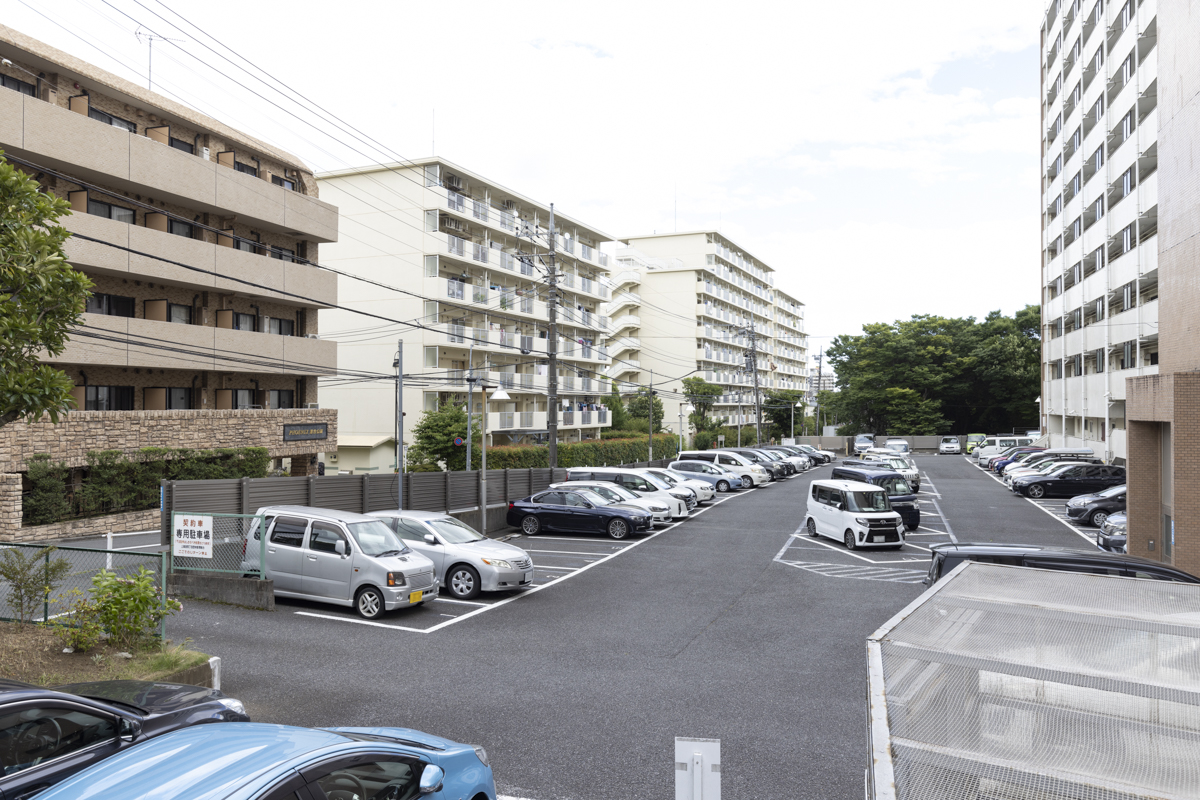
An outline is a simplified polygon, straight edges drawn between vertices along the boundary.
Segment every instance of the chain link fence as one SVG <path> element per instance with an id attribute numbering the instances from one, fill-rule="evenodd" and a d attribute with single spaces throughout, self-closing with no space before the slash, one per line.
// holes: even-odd
<path id="1" fill-rule="evenodd" d="M 170 568 L 174 572 L 229 573 L 245 577 L 262 578 L 262 566 L 265 560 L 265 538 L 259 534 L 264 525 L 264 516 L 249 514 L 194 513 L 174 511 L 171 516 L 170 547 Z"/>
<path id="2" fill-rule="evenodd" d="M 165 593 L 167 554 L 51 546 L 34 544 L 4 543 L 0 548 L 0 620 L 23 622 L 44 622 L 63 613 L 71 601 L 71 590 L 77 590 L 87 597 L 92 597 L 92 578 L 104 569 L 121 577 L 133 577 L 143 567 L 153 573 L 156 586 Z"/>

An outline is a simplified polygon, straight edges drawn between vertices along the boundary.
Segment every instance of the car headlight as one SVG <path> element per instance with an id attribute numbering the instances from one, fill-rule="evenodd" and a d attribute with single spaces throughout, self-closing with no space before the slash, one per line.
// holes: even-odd
<path id="1" fill-rule="evenodd" d="M 490 765 L 486 751 L 482 746 L 472 745 L 473 748 L 479 760 L 486 766 L 490 766 Z"/>
<path id="2" fill-rule="evenodd" d="M 513 569 L 512 565 L 509 561 L 500 559 L 490 558 L 480 558 L 484 563 L 494 567 L 505 569 Z"/>
<path id="3" fill-rule="evenodd" d="M 224 697 L 218 699 L 218 702 L 230 711 L 242 715 L 246 715 L 246 710 L 244 704 L 239 700 L 235 698 Z"/>
<path id="4" fill-rule="evenodd" d="M 668 507 L 664 506 L 653 505 L 649 507 L 652 512 L 659 513 L 664 513 L 668 511 Z"/>
<path id="5" fill-rule="evenodd" d="M 855 518 L 855 522 L 860 525 L 864 527 L 869 527 L 869 520 L 862 518 Z"/>
<path id="6" fill-rule="evenodd" d="M 400 572 L 389 572 L 387 575 L 387 585 L 390 587 L 405 586 L 406 584 L 405 576 Z"/>
<path id="7" fill-rule="evenodd" d="M 671 494 L 674 498 L 685 501 L 688 499 L 688 495 L 683 493 L 671 492 Z"/>

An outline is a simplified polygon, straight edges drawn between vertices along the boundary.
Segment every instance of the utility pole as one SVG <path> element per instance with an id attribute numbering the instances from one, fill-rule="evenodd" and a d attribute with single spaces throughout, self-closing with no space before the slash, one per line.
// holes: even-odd
<path id="1" fill-rule="evenodd" d="M 814 416 L 814 420 L 816 427 L 815 435 L 819 438 L 822 434 L 822 430 L 820 424 L 820 407 L 819 394 L 822 374 L 823 348 L 819 351 L 817 360 L 818 364 L 818 369 L 817 382 L 813 392 L 815 408 Z"/>
<path id="2" fill-rule="evenodd" d="M 549 368 L 547 422 L 549 440 L 548 447 L 548 461 L 550 469 L 557 468 L 558 403 L 557 356 L 558 341 L 557 309 L 556 240 L 554 224 L 554 204 L 551 202 L 549 222 L 549 249 L 547 278 L 548 286 L 547 298 L 549 321 L 548 356 Z"/>
<path id="3" fill-rule="evenodd" d="M 750 325 L 748 329 L 751 347 L 750 352 L 750 366 L 752 371 L 756 416 L 756 430 L 757 444 L 762 444 L 761 416 L 761 401 L 757 363 L 757 336 L 754 319 L 751 317 Z"/>
<path id="4" fill-rule="evenodd" d="M 739 410 L 737 431 L 738 429 L 738 436 L 737 443 L 739 448 L 742 446 L 741 437 L 743 419 L 743 393 L 740 388 L 738 391 L 738 406 Z"/>
<path id="5" fill-rule="evenodd" d="M 404 474 L 403 451 L 403 368 L 402 364 L 403 348 L 403 338 L 398 340 L 398 351 L 394 366 L 397 370 L 396 383 L 396 434 L 397 492 L 397 509 L 401 511 L 404 507 L 403 500 L 403 478 Z"/>
<path id="6" fill-rule="evenodd" d="M 648 462 L 653 461 L 653 435 L 654 395 L 653 385 L 654 379 L 654 373 L 652 369 L 650 371 L 650 380 L 648 396 L 649 404 L 648 447 Z"/>
<path id="7" fill-rule="evenodd" d="M 473 351 L 474 339 L 472 336 L 469 352 L 469 357 L 467 375 L 466 379 L 468 386 L 467 419 L 468 426 L 466 440 L 466 453 L 465 470 L 469 472 L 471 468 L 472 446 L 472 434 L 473 390 L 475 379 L 473 373 Z"/>

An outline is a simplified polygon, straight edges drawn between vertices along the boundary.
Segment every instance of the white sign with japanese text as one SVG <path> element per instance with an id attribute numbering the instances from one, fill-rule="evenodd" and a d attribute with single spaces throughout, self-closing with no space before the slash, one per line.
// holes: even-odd
<path id="1" fill-rule="evenodd" d="M 213 541 L 213 516 L 207 516 L 176 514 L 174 518 L 173 543 L 173 552 L 176 557 L 186 557 L 211 559 L 213 555 L 212 545 Z"/>

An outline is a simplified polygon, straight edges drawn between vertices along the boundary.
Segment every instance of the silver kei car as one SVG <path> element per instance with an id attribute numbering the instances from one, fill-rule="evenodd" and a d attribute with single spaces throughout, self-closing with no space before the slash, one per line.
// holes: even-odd
<path id="1" fill-rule="evenodd" d="M 454 598 L 465 600 L 474 598 L 482 591 L 493 592 L 527 588 L 533 585 L 534 568 L 529 554 L 519 547 L 487 538 L 459 520 L 445 513 L 413 510 L 383 510 L 369 514 L 384 520 L 404 543 L 433 562 L 436 576 Z"/>

